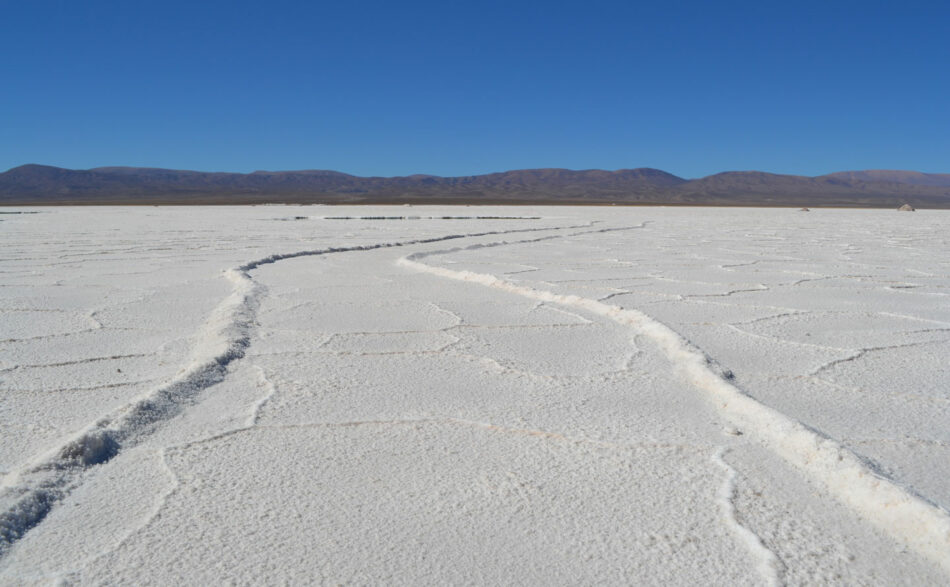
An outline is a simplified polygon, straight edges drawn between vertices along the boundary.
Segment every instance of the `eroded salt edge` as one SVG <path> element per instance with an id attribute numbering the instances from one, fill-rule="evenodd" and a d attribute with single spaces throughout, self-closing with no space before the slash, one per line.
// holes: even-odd
<path id="1" fill-rule="evenodd" d="M 515 243 L 493 243 L 409 255 L 398 260 L 399 265 L 441 277 L 487 286 L 535 300 L 581 309 L 633 328 L 656 344 L 684 378 L 707 393 L 718 411 L 731 422 L 756 438 L 770 450 L 807 474 L 843 503 L 908 547 L 934 561 L 946 572 L 950 574 L 950 515 L 943 509 L 928 502 L 872 470 L 861 458 L 836 441 L 784 414 L 757 401 L 728 381 L 733 377 L 696 346 L 664 324 L 637 310 L 629 309 L 574 295 L 564 295 L 510 283 L 489 274 L 452 270 L 423 263 L 418 260 L 431 256 Z"/>

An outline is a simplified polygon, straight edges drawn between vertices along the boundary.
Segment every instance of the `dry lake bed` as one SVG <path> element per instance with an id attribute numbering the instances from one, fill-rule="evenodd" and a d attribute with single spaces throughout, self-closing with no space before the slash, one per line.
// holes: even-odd
<path id="1" fill-rule="evenodd" d="M 614 207 L 256 207 L 114 207 L 1 209 L 0 219 L 0 584 L 344 583 L 363 584 L 947 584 L 950 571 L 950 211 L 933 211 Z"/>

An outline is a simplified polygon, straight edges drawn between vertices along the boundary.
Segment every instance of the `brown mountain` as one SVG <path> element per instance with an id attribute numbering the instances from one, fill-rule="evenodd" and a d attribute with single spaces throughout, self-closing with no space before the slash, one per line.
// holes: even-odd
<path id="1" fill-rule="evenodd" d="M 532 169 L 472 176 L 450 177 L 415 175 L 400 177 L 360 177 L 333 171 L 314 170 L 292 171 L 257 171 L 249 174 L 204 172 L 148 168 L 104 167 L 86 170 L 72 170 L 40 165 L 24 165 L 0 174 L 0 205 L 61 204 L 238 204 L 261 203 L 494 203 L 725 205 L 827 206 L 873 206 L 896 207 L 905 201 L 919 208 L 950 208 L 950 174 L 926 174 L 909 171 L 850 171 L 815 177 L 780 175 L 752 171 L 723 173 L 689 181 L 659 170 L 646 168 L 611 171 L 598 170 Z"/>
<path id="2" fill-rule="evenodd" d="M 913 171 L 887 170 L 867 170 L 863 171 L 848 171 L 829 174 L 824 177 L 842 179 L 850 182 L 902 184 L 931 186 L 950 187 L 950 174 L 942 174 L 924 173 Z"/>
<path id="3" fill-rule="evenodd" d="M 934 184 L 928 185 L 914 181 L 919 174 L 915 172 L 905 172 L 907 181 L 899 181 L 903 177 L 896 174 L 875 181 L 872 176 L 860 175 L 868 172 L 844 172 L 814 177 L 774 174 L 752 171 L 742 172 L 726 172 L 687 182 L 678 190 L 685 199 L 699 203 L 741 204 L 758 205 L 846 206 L 897 207 L 903 202 L 914 202 L 917 207 L 950 208 L 950 185 L 944 186 Z"/>

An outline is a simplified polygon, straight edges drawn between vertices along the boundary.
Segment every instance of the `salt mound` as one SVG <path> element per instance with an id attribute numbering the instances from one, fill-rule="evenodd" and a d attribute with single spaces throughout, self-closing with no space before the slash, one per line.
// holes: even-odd
<path id="1" fill-rule="evenodd" d="M 915 211 L 915 208 L 914 208 L 908 204 L 905 203 L 896 210 L 901 211 Z"/>

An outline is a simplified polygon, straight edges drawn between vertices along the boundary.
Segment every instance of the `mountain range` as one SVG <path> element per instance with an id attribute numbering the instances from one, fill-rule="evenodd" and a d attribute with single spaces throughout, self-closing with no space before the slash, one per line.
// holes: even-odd
<path id="1" fill-rule="evenodd" d="M 487 204 L 611 204 L 893 207 L 906 203 L 922 208 L 950 208 L 950 175 L 888 170 L 845 171 L 814 177 L 774 174 L 755 171 L 731 171 L 690 180 L 656 169 L 645 168 L 614 170 L 525 169 L 480 175 L 453 177 L 414 175 L 399 177 L 361 177 L 334 171 L 314 170 L 292 171 L 258 171 L 248 174 L 127 167 L 103 167 L 80 171 L 28 163 L 0 174 L 0 205 L 95 204 L 254 204 L 271 203 L 382 204 L 390 203 Z"/>

